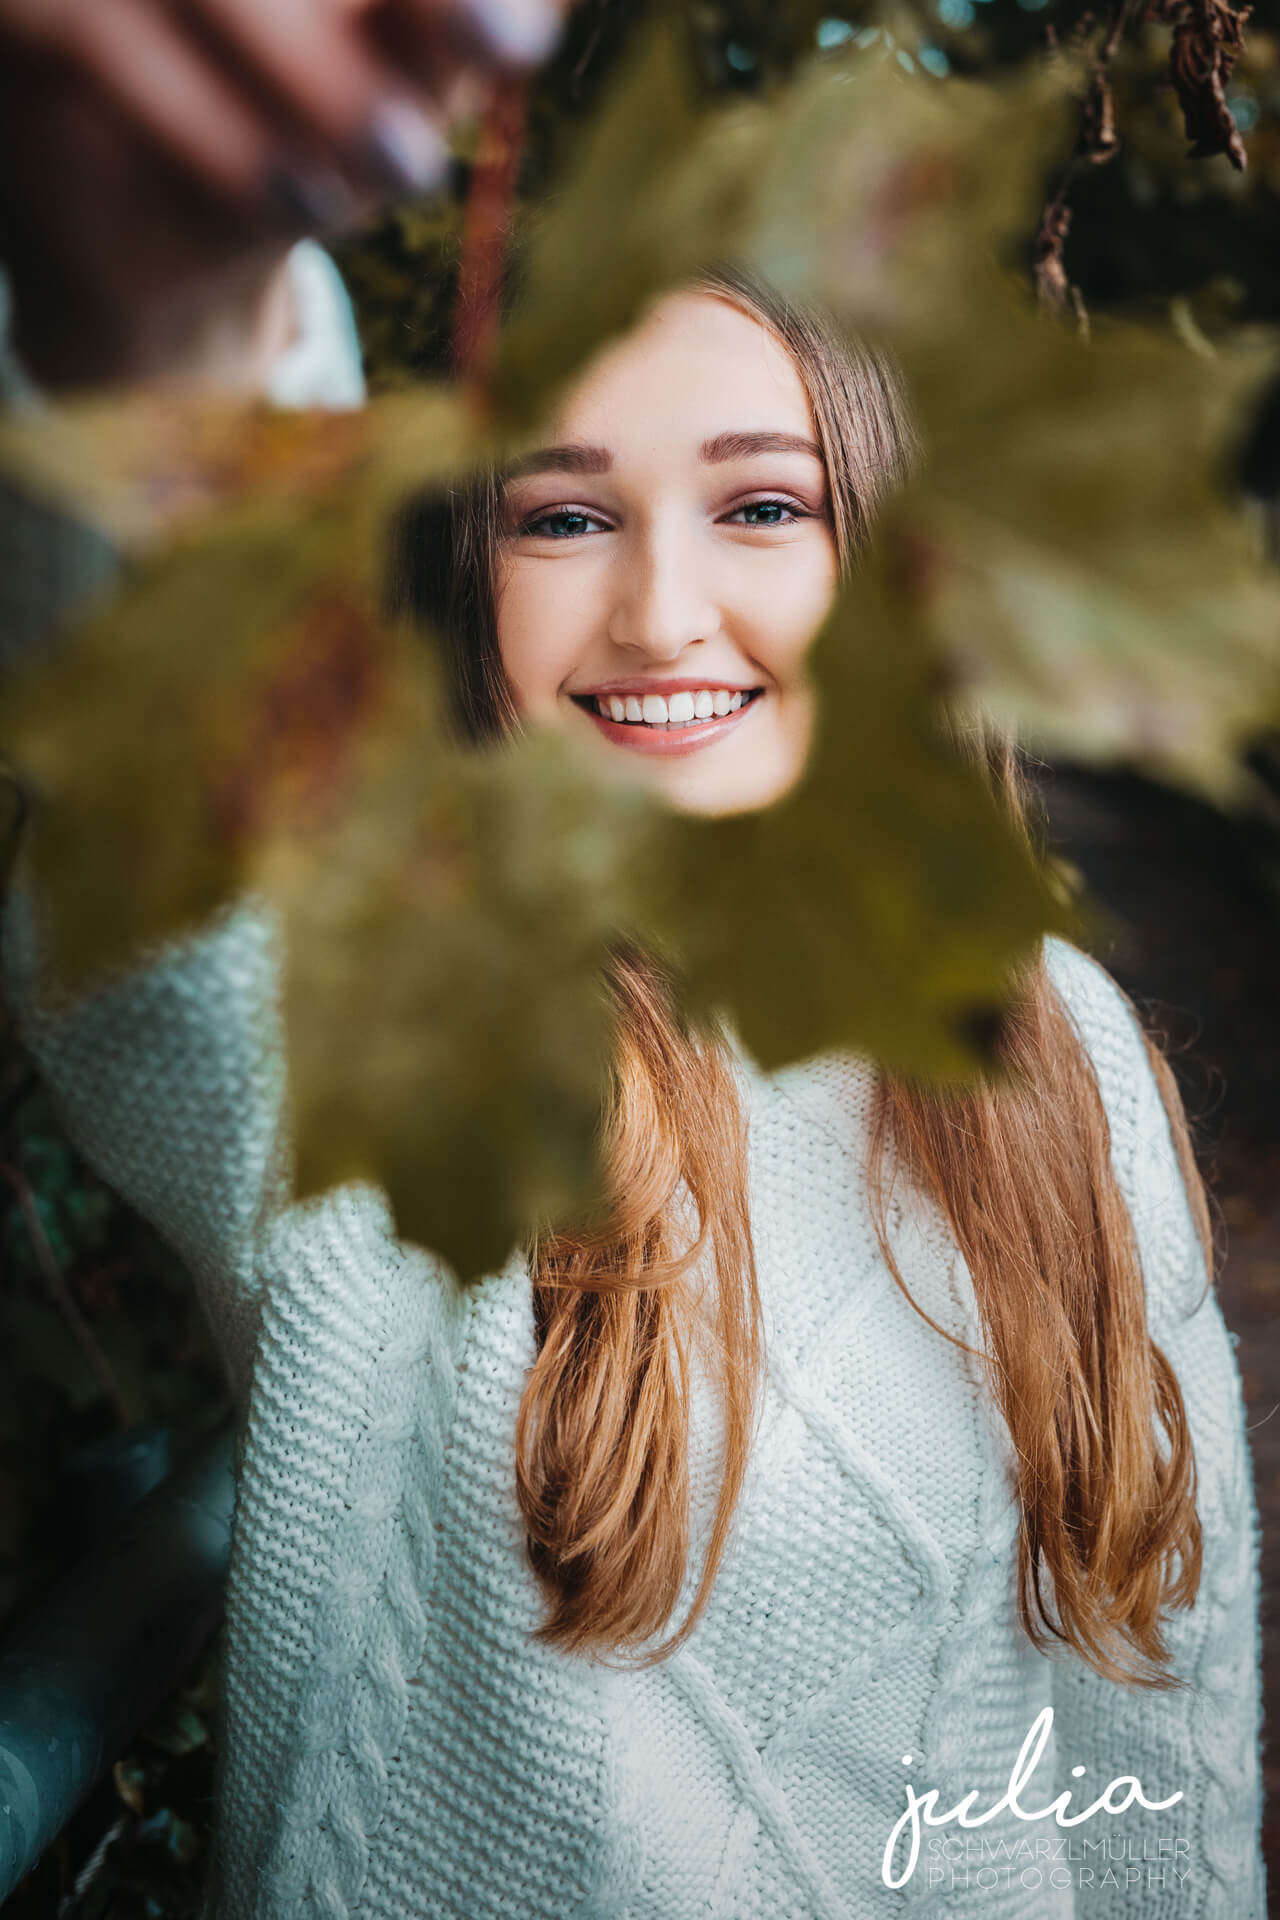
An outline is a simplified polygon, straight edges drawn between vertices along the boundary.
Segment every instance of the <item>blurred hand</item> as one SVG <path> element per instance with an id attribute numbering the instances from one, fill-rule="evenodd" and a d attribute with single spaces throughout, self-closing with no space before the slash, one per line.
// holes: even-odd
<path id="1" fill-rule="evenodd" d="M 13 286 L 17 350 L 37 379 L 52 387 L 173 374 L 255 385 L 289 332 L 279 266 L 299 235 L 341 228 L 396 193 L 431 189 L 445 176 L 447 122 L 501 68 L 534 64 L 551 49 L 560 19 L 555 0 L 0 0 L 0 254 Z"/>

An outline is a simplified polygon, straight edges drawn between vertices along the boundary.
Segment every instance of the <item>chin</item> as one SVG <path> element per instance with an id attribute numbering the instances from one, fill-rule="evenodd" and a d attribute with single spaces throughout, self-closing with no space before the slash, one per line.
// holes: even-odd
<path id="1" fill-rule="evenodd" d="M 727 777 L 723 769 L 679 769 L 653 780 L 654 789 L 676 810 L 695 816 L 715 817 L 760 811 L 783 799 L 798 783 L 803 767 L 780 769 L 771 777 L 763 777 L 757 762 L 737 778 Z"/>

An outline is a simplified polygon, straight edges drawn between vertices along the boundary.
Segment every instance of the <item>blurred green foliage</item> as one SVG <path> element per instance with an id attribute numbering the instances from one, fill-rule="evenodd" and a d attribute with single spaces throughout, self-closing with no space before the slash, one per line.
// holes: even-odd
<path id="1" fill-rule="evenodd" d="M 27 471 L 73 489 L 87 470 L 129 527 L 139 501 L 162 513 L 119 593 L 9 696 L 5 744 L 38 795 L 23 848 L 55 973 L 69 985 L 195 923 L 242 885 L 266 891 L 284 910 L 293 962 L 288 999 L 297 1155 L 303 1191 L 359 1171 L 386 1186 L 401 1227 L 470 1277 L 498 1262 L 525 1226 L 590 1205 L 602 1035 L 598 976 L 612 938 L 655 940 L 674 954 L 698 1003 L 728 1015 L 758 1058 L 773 1065 L 828 1045 L 861 1048 L 900 1072 L 960 1077 L 983 1063 L 975 1041 L 1038 933 L 1070 924 L 1027 848 L 937 732 L 937 688 L 1039 745 L 1094 757 L 1125 755 L 1225 794 L 1238 784 L 1238 746 L 1280 706 L 1280 597 L 1221 481 L 1231 435 L 1271 359 L 1251 338 L 1198 352 L 1150 327 L 1095 325 L 1093 342 L 1039 314 L 1010 264 L 1075 140 L 1081 88 L 1099 84 L 1096 49 L 1029 64 L 992 84 L 931 77 L 883 26 L 730 95 L 707 85 L 703 23 L 661 14 L 640 26 L 519 226 L 517 287 L 492 372 L 385 395 L 361 421 L 272 426 L 222 421 L 147 416 L 146 433 L 101 409 L 83 421 L 80 459 L 37 422 Z M 406 490 L 493 458 L 533 428 L 577 369 L 660 290 L 721 259 L 746 265 L 790 298 L 819 300 L 850 333 L 883 343 L 905 368 L 927 456 L 884 520 L 876 558 L 849 581 L 814 657 L 820 713 L 839 716 L 797 791 L 760 821 L 683 820 L 577 773 L 557 740 L 459 759 L 447 736 L 432 654 L 380 618 L 382 543 L 389 512 Z M 185 432 L 190 478 L 168 499 L 152 479 L 171 472 Z"/>

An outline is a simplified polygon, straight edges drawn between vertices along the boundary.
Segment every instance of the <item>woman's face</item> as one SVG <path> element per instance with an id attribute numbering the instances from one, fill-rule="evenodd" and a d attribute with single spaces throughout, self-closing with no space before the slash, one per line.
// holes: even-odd
<path id="1" fill-rule="evenodd" d="M 767 806 L 791 786 L 803 767 L 812 728 L 812 698 L 803 666 L 810 642 L 831 602 L 838 571 L 824 466 L 803 384 L 789 354 L 767 328 L 728 301 L 708 293 L 682 292 L 665 297 L 642 324 L 595 360 L 567 398 L 546 447 L 525 461 L 507 485 L 497 596 L 498 644 L 517 710 L 526 723 L 562 727 L 599 766 L 641 777 L 679 808 L 707 815 Z"/>

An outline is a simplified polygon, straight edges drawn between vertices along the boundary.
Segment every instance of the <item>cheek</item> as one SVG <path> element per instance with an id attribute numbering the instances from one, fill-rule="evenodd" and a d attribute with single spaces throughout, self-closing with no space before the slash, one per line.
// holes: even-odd
<path id="1" fill-rule="evenodd" d="M 502 663 L 519 714 L 533 717 L 554 707 L 560 686 L 571 673 L 580 652 L 577 638 L 582 616 L 568 585 L 568 570 L 562 563 L 518 561 L 509 562 L 500 580 L 496 601 L 497 637 Z"/>
<path id="2" fill-rule="evenodd" d="M 763 572 L 751 582 L 751 592 L 742 596 L 742 617 L 752 633 L 752 651 L 781 680 L 799 676 L 811 645 L 834 600 L 838 585 L 838 568 L 833 541 L 826 537 L 786 555 L 787 564 Z"/>

